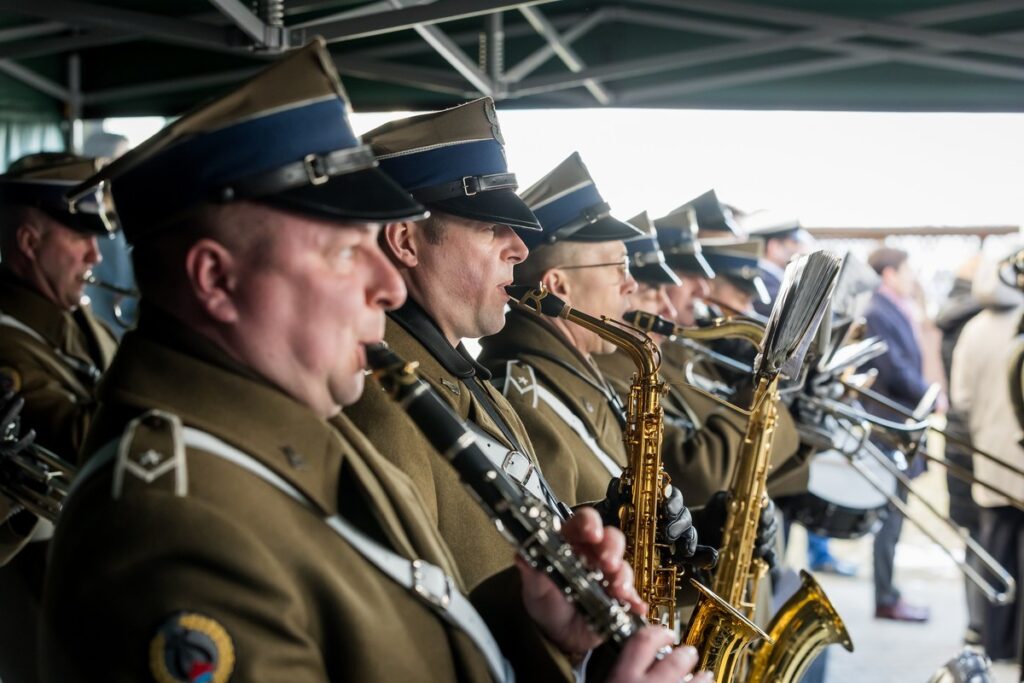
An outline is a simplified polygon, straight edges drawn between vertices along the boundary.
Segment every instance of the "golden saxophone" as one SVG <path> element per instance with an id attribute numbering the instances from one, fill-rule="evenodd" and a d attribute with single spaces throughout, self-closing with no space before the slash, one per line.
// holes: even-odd
<path id="1" fill-rule="evenodd" d="M 799 366 L 811 336 L 815 333 L 838 274 L 838 259 L 822 251 L 802 259 L 788 271 L 777 304 L 760 344 L 760 352 L 754 370 L 755 390 L 746 434 L 737 459 L 737 468 L 729 488 L 729 501 L 720 557 L 712 588 L 732 605 L 737 607 L 749 618 L 753 618 L 758 586 L 768 570 L 767 563 L 753 555 L 758 525 L 767 497 L 766 493 L 772 444 L 778 418 L 778 385 L 782 374 Z M 760 644 L 748 664 L 746 680 L 753 682 L 795 682 L 826 644 L 837 642 L 852 651 L 852 644 L 841 618 L 827 597 L 810 575 L 803 572 L 801 587 L 774 616 L 768 627 L 769 638 Z M 739 656 L 732 655 L 721 660 L 713 671 L 717 681 L 731 681 L 743 663 Z"/>
<path id="2" fill-rule="evenodd" d="M 622 485 L 630 487 L 631 501 L 620 510 L 620 527 L 626 538 L 626 558 L 634 569 L 636 591 L 650 606 L 650 621 L 666 623 L 674 629 L 676 620 L 676 593 L 680 577 L 680 568 L 671 561 L 671 548 L 658 540 L 659 512 L 670 480 L 662 465 L 663 413 L 660 399 L 667 389 L 659 376 L 660 353 L 653 341 L 639 330 L 603 316 L 599 318 L 575 310 L 545 290 L 510 286 L 507 290 L 515 303 L 540 315 L 563 318 L 595 333 L 630 355 L 637 368 L 630 389 L 627 407 L 627 424 L 624 437 L 629 461 L 621 476 Z M 744 648 L 751 642 L 767 635 L 706 587 L 691 581 L 699 592 L 698 603 L 683 643 L 696 647 L 702 656 L 697 668 L 704 668 L 704 660 L 716 658 L 720 652 Z M 693 626 L 699 614 L 702 627 L 695 630 Z"/>

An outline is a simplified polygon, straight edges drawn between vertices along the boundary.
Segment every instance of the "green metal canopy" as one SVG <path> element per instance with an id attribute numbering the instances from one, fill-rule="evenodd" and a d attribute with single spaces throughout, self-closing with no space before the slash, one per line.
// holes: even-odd
<path id="1" fill-rule="evenodd" d="M 247 77 L 275 56 L 321 34 L 327 39 L 357 111 L 437 109 L 486 94 L 508 107 L 640 107 L 934 111 L 1024 111 L 1024 0 L 945 2 L 930 0 L 785 0 L 774 2 L 717 0 L 256 0 L 254 7 L 237 0 L 0 0 L 0 116 L 62 119 L 175 114 Z"/>

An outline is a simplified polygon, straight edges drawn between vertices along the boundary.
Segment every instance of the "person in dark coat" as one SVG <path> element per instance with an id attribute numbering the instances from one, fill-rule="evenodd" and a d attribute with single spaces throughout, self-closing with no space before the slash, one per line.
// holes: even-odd
<path id="1" fill-rule="evenodd" d="M 876 369 L 878 373 L 873 390 L 913 411 L 928 390 L 929 385 L 923 374 L 923 361 L 916 328 L 912 298 L 916 279 L 909 265 L 907 251 L 884 247 L 876 250 L 869 256 L 868 263 L 881 278 L 881 284 L 872 297 L 866 313 L 866 336 L 879 338 L 888 344 L 888 352 L 865 364 L 864 369 Z M 890 504 L 889 515 L 874 538 L 874 571 L 876 618 L 916 622 L 928 621 L 929 608 L 906 603 L 893 582 L 895 548 L 902 528 L 903 515 Z M 867 400 L 864 407 L 875 416 L 898 422 L 906 420 L 904 415 L 892 409 Z M 907 490 L 899 485 L 896 493 L 903 501 L 907 501 Z M 924 470 L 915 464 L 906 473 L 914 477 Z"/>

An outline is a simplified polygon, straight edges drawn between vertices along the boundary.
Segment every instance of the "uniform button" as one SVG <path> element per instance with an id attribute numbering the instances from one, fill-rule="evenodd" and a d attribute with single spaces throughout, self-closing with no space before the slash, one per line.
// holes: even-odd
<path id="1" fill-rule="evenodd" d="M 584 403 L 585 407 L 588 412 L 594 412 L 594 405 L 588 400 L 584 399 Z"/>

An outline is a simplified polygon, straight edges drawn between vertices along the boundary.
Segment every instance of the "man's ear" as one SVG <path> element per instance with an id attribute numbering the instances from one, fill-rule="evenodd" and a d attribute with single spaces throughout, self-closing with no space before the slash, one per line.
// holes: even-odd
<path id="1" fill-rule="evenodd" d="M 185 264 L 187 280 L 198 305 L 208 316 L 221 323 L 232 323 L 238 321 L 239 313 L 234 299 L 239 279 L 238 269 L 241 262 L 225 246 L 213 239 L 205 238 L 199 240 L 191 247 L 186 255 Z"/>
<path id="2" fill-rule="evenodd" d="M 562 299 L 568 301 L 571 294 L 571 285 L 565 271 L 558 268 L 554 268 L 545 272 L 541 278 L 541 283 L 549 292 Z"/>
<path id="3" fill-rule="evenodd" d="M 15 240 L 19 251 L 23 258 L 34 262 L 42 239 L 43 233 L 42 227 L 38 225 L 34 222 L 28 221 L 19 226 L 16 230 Z"/>
<path id="4" fill-rule="evenodd" d="M 384 226 L 380 239 L 382 249 L 397 265 L 409 268 L 415 268 L 418 264 L 418 251 L 421 228 L 414 222 L 406 221 L 397 223 L 390 223 Z"/>

